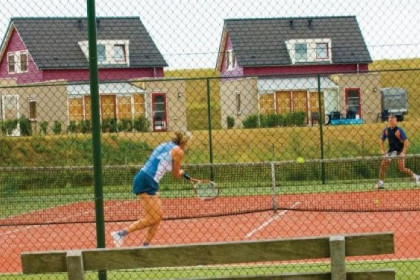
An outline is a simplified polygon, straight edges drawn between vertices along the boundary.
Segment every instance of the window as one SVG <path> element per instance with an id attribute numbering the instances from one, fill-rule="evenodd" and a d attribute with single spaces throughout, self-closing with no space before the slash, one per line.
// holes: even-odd
<path id="1" fill-rule="evenodd" d="M 29 118 L 31 121 L 35 121 L 37 118 L 37 107 L 36 100 L 31 98 L 30 100 L 29 98 Z"/>
<path id="2" fill-rule="evenodd" d="M 226 69 L 229 70 L 233 69 L 236 65 L 236 58 L 234 53 L 233 50 L 230 50 L 226 52 Z"/>
<path id="3" fill-rule="evenodd" d="M 28 56 L 27 52 L 20 52 L 20 72 L 27 72 L 28 70 Z"/>
<path id="4" fill-rule="evenodd" d="M 126 61 L 125 46 L 123 45 L 118 44 L 114 45 L 114 60 L 117 62 L 124 62 Z"/>
<path id="5" fill-rule="evenodd" d="M 106 61 L 106 50 L 105 45 L 102 44 L 98 44 L 97 47 L 98 62 L 102 63 Z"/>
<path id="6" fill-rule="evenodd" d="M 326 43 L 316 43 L 316 58 L 319 59 L 328 59 L 329 55 L 328 52 L 328 44 Z"/>
<path id="7" fill-rule="evenodd" d="M 11 73 L 15 73 L 16 71 L 16 66 L 15 57 L 14 53 L 9 53 L 8 56 L 8 72 Z"/>
<path id="8" fill-rule="evenodd" d="M 307 61 L 307 44 L 303 43 L 298 43 L 296 44 L 295 45 L 295 57 L 296 61 L 300 62 L 304 62 Z"/>
<path id="9" fill-rule="evenodd" d="M 360 89 L 355 88 L 357 89 L 347 89 L 345 90 L 346 98 L 346 103 L 347 107 L 346 118 L 354 119 L 361 116 L 360 95 Z"/>
<path id="10" fill-rule="evenodd" d="M 84 119 L 84 111 L 83 98 L 69 98 L 69 117 L 70 121 L 79 121 Z"/>
<path id="11" fill-rule="evenodd" d="M 241 115 L 241 92 L 238 91 L 236 94 L 236 103 L 237 111 L 237 115 Z"/>

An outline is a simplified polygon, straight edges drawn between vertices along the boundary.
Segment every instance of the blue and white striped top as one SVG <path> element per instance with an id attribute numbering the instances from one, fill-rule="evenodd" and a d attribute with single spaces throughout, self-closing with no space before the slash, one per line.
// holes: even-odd
<path id="1" fill-rule="evenodd" d="M 150 176 L 158 183 L 165 174 L 166 173 L 172 171 L 172 160 L 171 151 L 177 146 L 173 141 L 164 143 L 155 148 L 148 160 L 142 168 L 141 170 Z"/>

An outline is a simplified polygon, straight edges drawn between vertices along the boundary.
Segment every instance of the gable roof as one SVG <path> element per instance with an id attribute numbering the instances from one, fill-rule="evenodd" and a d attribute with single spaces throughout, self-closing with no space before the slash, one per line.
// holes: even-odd
<path id="1" fill-rule="evenodd" d="M 240 67 L 291 65 L 291 60 L 285 42 L 294 39 L 311 39 L 330 38 L 332 43 L 332 63 L 337 64 L 370 63 L 372 60 L 355 16 L 343 16 L 341 17 L 310 17 L 247 19 L 226 19 L 222 36 L 217 64 L 217 68 L 220 68 L 225 44 L 228 36 L 230 37 L 237 61 Z"/>
<path id="2" fill-rule="evenodd" d="M 9 27 L 8 33 L 10 33 L 11 28 L 15 28 L 18 32 L 37 66 L 42 69 L 79 69 L 88 68 L 88 60 L 79 46 L 78 42 L 88 40 L 87 35 L 87 18 L 12 18 Z M 142 23 L 139 17 L 104 17 L 102 18 L 97 18 L 97 40 L 129 40 L 129 56 L 130 63 L 129 67 L 161 67 L 168 66 L 151 37 Z M 8 43 L 8 37 L 6 34 L 3 45 Z M 113 66 L 114 67 L 128 67 L 123 65 Z M 6 46 L 2 46 L 3 51 Z"/>

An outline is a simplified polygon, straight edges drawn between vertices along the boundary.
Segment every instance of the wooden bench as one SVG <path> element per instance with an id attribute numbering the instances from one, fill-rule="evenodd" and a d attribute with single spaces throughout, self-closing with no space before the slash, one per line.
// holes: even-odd
<path id="1" fill-rule="evenodd" d="M 59 272 L 67 272 L 69 280 L 79 280 L 84 279 L 84 271 L 91 271 L 123 269 L 196 266 L 247 263 L 254 263 L 259 262 L 331 258 L 331 272 L 311 273 L 292 273 L 279 275 L 261 276 L 248 276 L 201 278 L 199 279 L 253 279 L 322 280 L 326 279 L 341 280 L 391 280 L 395 280 L 395 271 L 391 269 L 384 269 L 365 271 L 346 271 L 345 256 L 358 256 L 388 254 L 394 253 L 393 233 L 373 233 L 341 236 L 285 239 L 257 241 L 249 241 L 197 244 L 146 247 L 136 248 L 91 249 L 74 251 L 26 252 L 21 254 L 23 273 L 28 274 L 33 274 Z"/>

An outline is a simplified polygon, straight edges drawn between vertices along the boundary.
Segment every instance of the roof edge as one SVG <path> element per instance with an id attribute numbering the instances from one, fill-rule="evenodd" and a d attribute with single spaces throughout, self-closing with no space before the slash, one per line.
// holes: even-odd
<path id="1" fill-rule="evenodd" d="M 352 18 L 356 19 L 356 16 L 354 15 L 349 15 L 345 16 L 313 16 L 293 17 L 277 17 L 249 18 L 232 18 L 224 19 L 225 23 L 227 21 L 244 21 L 263 20 L 268 20 L 266 21 L 275 20 L 295 20 L 314 19 L 326 19 L 345 18 Z"/>

